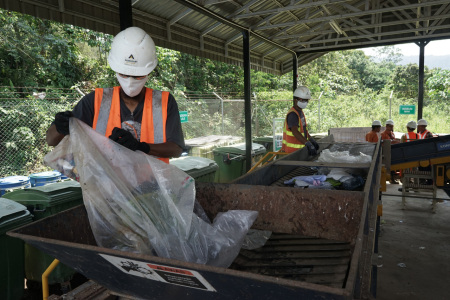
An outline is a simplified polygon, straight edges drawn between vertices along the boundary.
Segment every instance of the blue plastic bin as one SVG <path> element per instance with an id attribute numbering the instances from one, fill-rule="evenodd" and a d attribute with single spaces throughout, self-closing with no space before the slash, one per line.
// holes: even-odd
<path id="1" fill-rule="evenodd" d="M 41 186 L 43 186 L 50 183 L 54 183 L 60 181 L 61 179 L 61 173 L 57 171 L 47 171 L 45 172 L 35 173 L 30 175 L 30 182 L 32 187 Z"/>
<path id="2" fill-rule="evenodd" d="M 2 196 L 6 193 L 13 190 L 18 189 L 28 188 L 31 187 L 30 180 L 30 178 L 26 176 L 8 176 L 10 177 L 5 177 L 0 179 L 0 196 Z"/>

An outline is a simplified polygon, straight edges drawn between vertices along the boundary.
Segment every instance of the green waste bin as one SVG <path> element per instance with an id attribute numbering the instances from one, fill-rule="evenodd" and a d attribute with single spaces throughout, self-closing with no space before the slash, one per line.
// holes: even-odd
<path id="1" fill-rule="evenodd" d="M 246 143 L 242 143 L 226 147 L 220 147 L 213 150 L 215 162 L 219 165 L 219 169 L 216 173 L 215 182 L 222 183 L 228 183 L 246 173 Z M 252 143 L 252 166 L 261 159 L 266 152 L 266 150 L 264 146 L 256 143 Z"/>
<path id="2" fill-rule="evenodd" d="M 0 198 L 0 284 L 0 299 L 11 300 L 21 299 L 24 291 L 24 242 L 19 239 L 10 237 L 6 235 L 7 231 L 13 230 L 24 225 L 32 222 L 32 216 L 25 206 L 5 198 Z"/>
<path id="3" fill-rule="evenodd" d="M 214 159 L 213 151 L 215 148 L 228 146 L 231 145 L 241 143 L 245 140 L 243 137 L 234 136 L 216 135 L 211 135 L 209 136 L 204 136 L 191 139 L 185 141 L 186 148 L 189 150 L 188 153 L 189 156 L 198 157 L 203 157 L 211 159 Z"/>
<path id="4" fill-rule="evenodd" d="M 273 136 L 266 136 L 262 137 L 257 137 L 253 139 L 253 142 L 256 143 L 263 145 L 266 148 L 266 152 L 273 152 Z M 268 161 L 271 157 L 269 156 L 265 158 L 264 159 L 262 163 L 263 164 Z"/>
<path id="5" fill-rule="evenodd" d="M 12 200 L 24 205 L 34 216 L 33 220 L 38 220 L 58 213 L 83 203 L 81 187 L 79 183 L 72 180 L 68 180 L 30 188 L 11 192 L 4 195 L 5 198 Z M 30 245 L 25 244 L 25 276 L 28 281 L 37 282 L 42 282 L 41 276 L 51 263 L 53 262 L 54 258 L 50 256 Z M 76 271 L 61 263 L 52 271 L 48 279 L 49 284 L 62 283 L 71 280 Z"/>
<path id="6" fill-rule="evenodd" d="M 184 156 L 179 158 L 171 159 L 170 164 L 175 166 L 179 168 L 185 172 L 199 182 L 214 182 L 215 174 L 219 167 L 215 161 L 207 158 L 201 157 Z"/>
<path id="7" fill-rule="evenodd" d="M 262 137 L 257 137 L 253 139 L 253 143 L 257 143 L 263 145 L 266 149 L 267 152 L 273 152 L 273 136 L 266 136 Z"/>

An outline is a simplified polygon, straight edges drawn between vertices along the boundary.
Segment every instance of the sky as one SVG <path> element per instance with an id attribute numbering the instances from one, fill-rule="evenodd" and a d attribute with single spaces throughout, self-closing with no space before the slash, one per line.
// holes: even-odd
<path id="1" fill-rule="evenodd" d="M 431 55 L 436 56 L 450 55 L 450 39 L 445 40 L 432 41 L 425 46 L 425 56 Z M 405 56 L 419 56 L 419 47 L 414 43 L 407 44 L 403 44 L 395 45 L 395 47 L 400 49 L 404 57 Z M 374 48 L 366 48 L 362 50 L 368 55 L 375 55 Z"/>

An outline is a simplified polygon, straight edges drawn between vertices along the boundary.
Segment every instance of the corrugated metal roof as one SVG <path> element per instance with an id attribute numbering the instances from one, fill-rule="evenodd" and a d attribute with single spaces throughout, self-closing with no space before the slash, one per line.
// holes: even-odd
<path id="1" fill-rule="evenodd" d="M 238 65 L 242 65 L 242 30 L 250 30 L 251 68 L 276 74 L 282 74 L 292 70 L 292 62 L 294 53 L 299 56 L 299 65 L 304 64 L 330 51 L 439 39 L 450 38 L 450 2 L 446 0 L 309 0 L 132 0 L 133 14 L 133 25 L 141 27 L 148 32 L 159 46 L 184 52 L 195 55 Z M 42 18 L 75 25 L 111 34 L 117 34 L 120 30 L 119 2 L 111 0 L 0 0 L 0 7 Z"/>

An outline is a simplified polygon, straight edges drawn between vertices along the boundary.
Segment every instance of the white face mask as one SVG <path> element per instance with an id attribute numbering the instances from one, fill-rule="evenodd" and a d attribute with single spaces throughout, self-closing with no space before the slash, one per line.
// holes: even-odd
<path id="1" fill-rule="evenodd" d="M 146 83 L 148 79 L 148 75 L 144 79 L 137 80 L 131 77 L 125 78 L 124 78 L 117 73 L 116 74 L 116 78 L 118 79 L 119 83 L 125 94 L 129 96 L 130 97 L 134 97 L 138 95 L 142 90 Z"/>
<path id="2" fill-rule="evenodd" d="M 302 109 L 306 108 L 308 104 L 308 102 L 305 102 L 297 101 L 297 105 Z"/>

